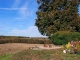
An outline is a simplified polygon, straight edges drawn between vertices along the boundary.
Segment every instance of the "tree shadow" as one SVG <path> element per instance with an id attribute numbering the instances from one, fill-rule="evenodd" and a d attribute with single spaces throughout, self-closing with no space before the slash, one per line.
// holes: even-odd
<path id="1" fill-rule="evenodd" d="M 77 52 L 75 53 L 79 55 L 80 55 L 80 51 L 79 51 Z"/>

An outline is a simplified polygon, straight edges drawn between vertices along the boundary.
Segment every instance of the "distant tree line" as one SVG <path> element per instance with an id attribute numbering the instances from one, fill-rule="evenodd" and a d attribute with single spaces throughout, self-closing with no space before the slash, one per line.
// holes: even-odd
<path id="1" fill-rule="evenodd" d="M 21 43 L 34 44 L 44 44 L 46 42 L 50 44 L 51 43 L 49 39 L 47 38 L 35 38 L 37 37 L 32 38 L 19 36 L 0 36 L 0 44 L 11 43 Z"/>

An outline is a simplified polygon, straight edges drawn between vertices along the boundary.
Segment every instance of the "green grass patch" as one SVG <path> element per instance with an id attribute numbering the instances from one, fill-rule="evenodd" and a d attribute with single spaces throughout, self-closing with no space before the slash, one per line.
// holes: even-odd
<path id="1" fill-rule="evenodd" d="M 0 55 L 0 60 L 9 60 L 9 58 L 14 54 L 9 54 L 5 55 Z"/>

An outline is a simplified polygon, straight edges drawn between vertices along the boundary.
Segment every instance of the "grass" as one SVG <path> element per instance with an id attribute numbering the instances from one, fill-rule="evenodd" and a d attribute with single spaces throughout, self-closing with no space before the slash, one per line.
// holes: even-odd
<path id="1" fill-rule="evenodd" d="M 13 54 L 2 55 L 2 57 L 0 54 L 0 60 L 80 60 L 80 51 L 79 51 L 75 54 L 66 53 L 66 54 L 62 52 L 62 49 L 58 49 L 56 50 L 26 50 Z"/>
<path id="2" fill-rule="evenodd" d="M 9 58 L 14 54 L 9 54 L 5 55 L 0 55 L 0 60 L 9 60 Z"/>
<path id="3" fill-rule="evenodd" d="M 72 54 L 68 53 L 64 54 L 61 49 L 57 50 L 26 50 L 18 53 L 12 56 L 9 60 L 80 60 L 80 52 L 76 53 L 77 54 Z"/>

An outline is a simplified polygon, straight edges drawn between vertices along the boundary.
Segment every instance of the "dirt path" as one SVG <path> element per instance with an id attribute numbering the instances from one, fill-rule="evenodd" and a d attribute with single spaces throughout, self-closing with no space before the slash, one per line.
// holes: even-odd
<path id="1" fill-rule="evenodd" d="M 57 49 L 61 47 L 57 46 L 52 46 L 52 48 L 47 47 L 43 47 L 43 44 L 30 44 L 18 43 L 9 43 L 7 44 L 0 44 L 0 56 L 2 54 L 6 54 L 18 52 L 24 50 L 29 49 L 29 47 L 35 47 L 36 46 L 40 48 L 41 49 Z"/>

